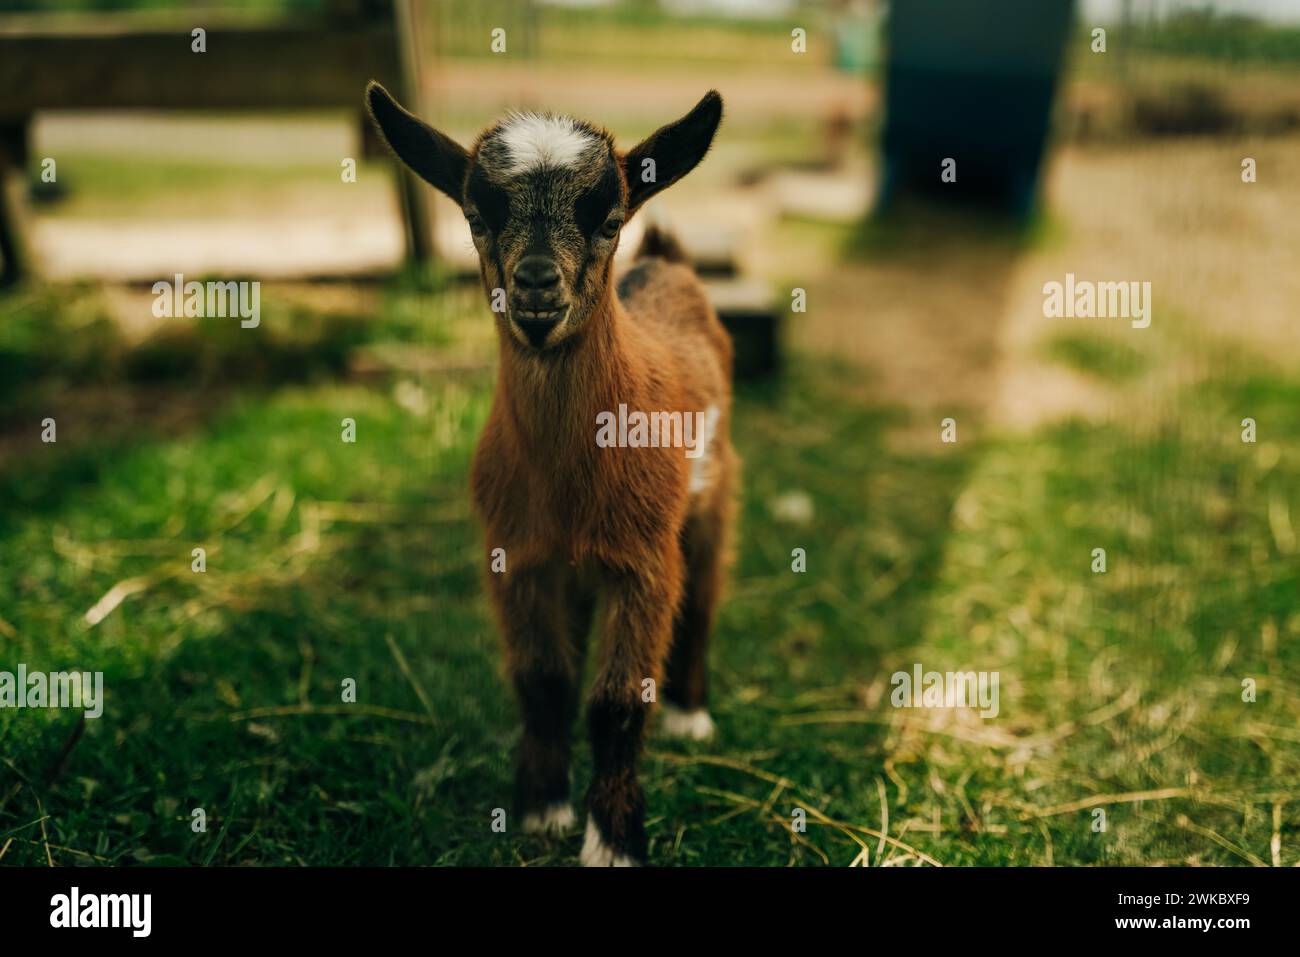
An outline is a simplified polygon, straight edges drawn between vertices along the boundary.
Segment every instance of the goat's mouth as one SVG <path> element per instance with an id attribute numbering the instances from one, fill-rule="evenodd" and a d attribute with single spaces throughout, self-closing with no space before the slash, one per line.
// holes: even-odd
<path id="1" fill-rule="evenodd" d="M 542 349 L 551 331 L 560 324 L 567 314 L 569 307 L 564 305 L 556 307 L 523 309 L 516 307 L 511 312 L 512 320 L 533 348 Z"/>

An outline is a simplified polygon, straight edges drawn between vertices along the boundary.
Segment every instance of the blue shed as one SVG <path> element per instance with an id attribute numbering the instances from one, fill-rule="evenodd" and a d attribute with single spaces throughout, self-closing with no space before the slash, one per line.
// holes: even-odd
<path id="1" fill-rule="evenodd" d="M 886 108 L 880 205 L 885 208 L 901 191 L 921 193 L 943 199 L 971 199 L 1002 207 L 1022 217 L 1033 207 L 1053 102 L 1061 73 L 1066 41 L 1073 23 L 1073 0 L 896 0 L 890 6 L 886 29 Z M 943 182 L 941 173 L 945 159 L 955 160 L 955 182 Z"/>

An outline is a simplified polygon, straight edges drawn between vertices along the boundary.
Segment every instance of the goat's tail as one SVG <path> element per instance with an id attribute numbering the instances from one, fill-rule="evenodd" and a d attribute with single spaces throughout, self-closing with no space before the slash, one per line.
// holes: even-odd
<path id="1" fill-rule="evenodd" d="M 651 257 L 689 265 L 690 257 L 662 215 L 656 215 L 657 211 L 646 210 L 643 215 L 649 214 L 640 245 L 636 253 L 635 259 Z"/>

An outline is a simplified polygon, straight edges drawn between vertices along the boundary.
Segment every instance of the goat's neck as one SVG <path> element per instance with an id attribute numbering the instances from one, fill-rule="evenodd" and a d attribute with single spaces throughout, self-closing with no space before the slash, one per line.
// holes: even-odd
<path id="1" fill-rule="evenodd" d="M 557 454 L 571 454 L 593 449 L 597 413 L 616 410 L 619 401 L 635 408 L 646 376 L 628 340 L 632 331 L 627 315 L 612 288 L 607 287 L 581 331 L 548 354 L 528 353 L 504 335 L 497 389 L 509 414 L 507 418 L 522 440 L 535 451 Z"/>

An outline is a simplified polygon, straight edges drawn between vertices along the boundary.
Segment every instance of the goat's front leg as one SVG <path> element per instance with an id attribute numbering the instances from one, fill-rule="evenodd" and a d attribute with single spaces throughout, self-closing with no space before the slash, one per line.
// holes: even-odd
<path id="1" fill-rule="evenodd" d="M 578 687 L 581 673 L 582 641 L 590 621 L 590 604 L 579 593 L 565 570 L 557 565 L 515 569 L 491 577 L 492 593 L 504 636 L 507 671 L 519 703 L 523 727 L 516 758 L 515 811 L 525 832 L 563 833 L 573 822 L 569 776 L 572 730 L 577 713 Z"/>
<path id="2" fill-rule="evenodd" d="M 599 669 L 587 709 L 593 756 L 593 777 L 587 796 L 588 818 L 581 860 L 585 866 L 625 866 L 644 863 L 647 853 L 644 798 L 637 776 L 637 765 L 642 746 L 647 713 L 656 696 L 646 690 L 658 685 L 672 635 L 672 620 L 681 589 L 681 558 L 674 542 L 652 566 L 633 573 L 619 573 L 607 586 L 607 609 L 602 628 Z M 647 686 L 646 679 L 652 679 L 656 685 Z"/>

